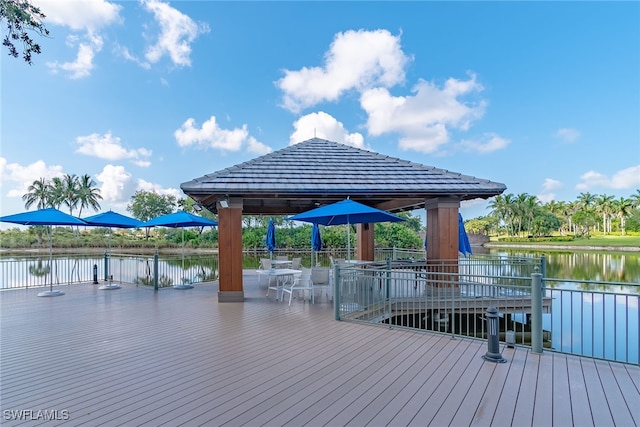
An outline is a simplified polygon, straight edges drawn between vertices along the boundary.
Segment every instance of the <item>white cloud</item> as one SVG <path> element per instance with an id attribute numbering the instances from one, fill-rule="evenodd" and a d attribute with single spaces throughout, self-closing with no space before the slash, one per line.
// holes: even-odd
<path id="1" fill-rule="evenodd" d="M 462 140 L 461 145 L 464 150 L 485 154 L 493 152 L 504 148 L 509 145 L 511 141 L 493 133 L 485 133 L 480 140 Z"/>
<path id="2" fill-rule="evenodd" d="M 483 86 L 476 82 L 476 76 L 472 74 L 468 80 L 449 78 L 441 88 L 434 83 L 421 80 L 412 88 L 413 96 L 392 96 L 386 88 L 369 89 L 363 92 L 360 99 L 361 105 L 368 115 L 367 128 L 371 135 L 376 136 L 386 133 L 397 132 L 403 135 L 400 140 L 400 148 L 428 153 L 436 151 L 450 140 L 449 129 L 468 130 L 472 122 L 482 117 L 486 109 L 487 101 L 481 100 L 474 102 L 460 99 L 483 90 Z"/>
<path id="3" fill-rule="evenodd" d="M 100 187 L 102 197 L 105 202 L 121 203 L 129 200 L 134 193 L 134 186 L 132 180 L 132 176 L 123 166 L 107 165 L 103 169 L 101 173 L 96 176 L 98 182 L 103 183 Z"/>
<path id="4" fill-rule="evenodd" d="M 547 178 L 544 180 L 543 187 L 543 191 L 546 192 L 551 191 L 555 191 L 559 190 L 563 188 L 563 183 L 555 179 Z"/>
<path id="5" fill-rule="evenodd" d="M 69 1 L 51 0 L 39 0 L 35 2 L 46 16 L 45 24 L 65 26 L 76 32 L 84 32 L 84 35 L 73 34 L 67 37 L 67 45 L 77 50 L 75 61 L 65 62 L 54 61 L 46 64 L 55 73 L 59 71 L 65 72 L 73 79 L 88 77 L 95 66 L 93 62 L 96 54 L 102 50 L 103 44 L 103 39 L 99 31 L 112 24 L 122 22 L 120 14 L 122 6 L 102 0 Z"/>
<path id="6" fill-rule="evenodd" d="M 58 165 L 47 165 L 44 161 L 40 160 L 25 166 L 15 163 L 8 163 L 5 158 L 0 157 L 0 185 L 8 198 L 20 198 L 28 192 L 28 187 L 36 180 L 43 178 L 49 180 L 54 177 L 61 177 L 64 175 L 62 166 Z"/>
<path id="7" fill-rule="evenodd" d="M 399 36 L 394 36 L 386 30 L 367 31 L 363 30 L 351 31 L 336 34 L 328 52 L 325 53 L 323 66 L 309 68 L 305 67 L 298 71 L 284 70 L 285 76 L 275 84 L 284 92 L 283 106 L 294 113 L 322 102 L 337 100 L 343 93 L 352 89 L 361 89 L 378 86 L 390 87 L 403 82 L 405 78 L 404 68 L 409 59 L 401 49 Z"/>
<path id="8" fill-rule="evenodd" d="M 76 31 L 96 31 L 115 23 L 121 22 L 121 18 L 119 14 L 122 9 L 122 6 L 107 1 L 101 0 L 66 1 L 56 0 L 38 0 L 33 2 L 39 7 L 46 16 L 45 24 L 51 23 L 57 25 L 66 26 Z"/>
<path id="9" fill-rule="evenodd" d="M 576 185 L 576 189 L 583 191 L 590 191 L 596 188 L 625 189 L 634 189 L 640 187 L 640 165 L 636 165 L 616 172 L 610 177 L 596 171 L 590 171 L 580 176 L 581 182 Z"/>
<path id="10" fill-rule="evenodd" d="M 554 134 L 554 136 L 564 141 L 565 142 L 570 142 L 568 143 L 574 142 L 580 137 L 580 133 L 578 130 L 570 128 L 559 128 Z"/>
<path id="11" fill-rule="evenodd" d="M 75 152 L 111 161 L 126 159 L 130 159 L 139 166 L 144 167 L 148 167 L 150 163 L 147 159 L 152 154 L 151 150 L 143 148 L 129 150 L 123 147 L 119 137 L 114 136 L 109 132 L 103 135 L 100 135 L 96 133 L 85 136 L 80 136 L 76 138 L 76 143 L 80 146 Z"/>
<path id="12" fill-rule="evenodd" d="M 154 18 L 160 27 L 160 33 L 155 44 L 148 47 L 145 56 L 146 60 L 153 64 L 158 62 L 163 56 L 168 55 L 173 63 L 178 66 L 191 66 L 191 43 L 201 34 L 209 31 L 209 27 L 205 24 L 196 22 L 167 3 L 155 0 L 149 0 L 142 3 L 145 8 L 154 15 Z"/>
<path id="13" fill-rule="evenodd" d="M 359 133 L 349 133 L 344 127 L 343 123 L 326 113 L 321 111 L 320 112 L 307 114 L 293 123 L 294 130 L 290 136 L 290 144 L 294 144 L 316 137 L 346 144 L 359 148 L 365 148 L 363 135 Z"/>
<path id="14" fill-rule="evenodd" d="M 184 147 L 194 145 L 204 148 L 211 148 L 230 151 L 239 151 L 244 145 L 248 145 L 248 150 L 255 153 L 260 153 L 264 154 L 271 151 L 269 147 L 259 142 L 254 138 L 249 136 L 246 123 L 240 128 L 236 128 L 231 130 L 223 129 L 219 127 L 215 116 L 211 116 L 210 119 L 204 122 L 201 128 L 198 128 L 194 118 L 187 119 L 174 133 L 178 145 Z"/>
<path id="15" fill-rule="evenodd" d="M 160 195 L 167 195 L 174 196 L 178 200 L 185 197 L 185 194 L 180 189 L 172 188 L 165 188 L 158 184 L 153 183 L 146 181 L 142 179 L 138 179 L 137 190 L 140 190 L 148 192 L 154 192 Z"/>
<path id="16" fill-rule="evenodd" d="M 78 46 L 78 52 L 75 61 L 60 63 L 58 61 L 48 62 L 47 65 L 55 74 L 60 70 L 67 72 L 70 79 L 78 79 L 90 76 L 91 72 L 94 67 L 93 60 L 96 54 L 102 50 L 103 44 L 102 37 L 96 34 L 88 33 L 81 43 L 79 37 L 71 36 L 67 38 L 67 44 L 73 47 Z"/>

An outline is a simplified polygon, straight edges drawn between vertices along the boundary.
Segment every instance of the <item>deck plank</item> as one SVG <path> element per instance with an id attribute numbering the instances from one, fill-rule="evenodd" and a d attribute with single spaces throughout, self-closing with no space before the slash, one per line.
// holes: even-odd
<path id="1" fill-rule="evenodd" d="M 70 418 L 52 423 L 65 426 L 164 425 L 296 426 L 337 425 L 351 426 L 456 425 L 559 425 L 572 420 L 575 425 L 639 424 L 640 367 L 546 352 L 537 356 L 524 347 L 503 350 L 507 364 L 485 363 L 486 342 L 436 333 L 334 321 L 332 305 L 324 299 L 313 305 L 296 299 L 291 305 L 265 297 L 266 287 L 257 284 L 257 274 L 245 274 L 245 303 L 218 303 L 216 283 L 202 284 L 190 290 L 163 289 L 159 291 L 127 284 L 117 291 L 102 291 L 90 283 L 63 287 L 66 295 L 54 298 L 37 298 L 38 289 L 0 291 L 0 407 L 4 410 L 67 410 Z M 2 419 L 2 425 L 52 425 L 48 422 Z M 568 396 L 571 404 L 557 404 Z"/>

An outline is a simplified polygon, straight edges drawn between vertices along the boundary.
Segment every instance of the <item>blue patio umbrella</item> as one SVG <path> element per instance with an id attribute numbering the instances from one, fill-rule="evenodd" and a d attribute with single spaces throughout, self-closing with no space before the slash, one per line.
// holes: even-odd
<path id="1" fill-rule="evenodd" d="M 107 254 L 110 252 L 110 245 L 112 232 L 111 228 L 134 228 L 142 226 L 142 221 L 109 210 L 109 211 L 94 215 L 83 219 L 88 225 L 101 227 L 105 227 L 109 229 L 109 234 Z M 105 280 L 110 276 L 111 268 L 111 259 L 109 255 L 108 259 L 108 263 L 105 267 Z M 119 289 L 121 286 L 110 283 L 111 284 L 101 286 L 100 289 L 104 290 Z"/>
<path id="2" fill-rule="evenodd" d="M 318 224 L 314 223 L 312 227 L 311 238 L 312 255 L 315 259 L 315 253 L 320 251 L 322 248 L 322 241 Z M 315 261 L 316 260 L 312 259 L 312 266 L 315 266 Z"/>
<path id="3" fill-rule="evenodd" d="M 272 258 L 274 252 L 276 248 L 276 243 L 275 226 L 274 222 L 270 218 L 267 228 L 266 237 L 265 241 L 267 248 Z"/>
<path id="4" fill-rule="evenodd" d="M 214 227 L 218 225 L 218 222 L 200 216 L 194 215 L 185 211 L 179 211 L 174 213 L 163 215 L 152 219 L 141 224 L 140 227 L 144 227 L 161 226 L 173 228 L 182 228 L 182 245 L 181 249 L 182 261 L 182 268 L 184 271 L 184 227 L 191 227 L 210 226 Z M 194 287 L 190 284 L 179 284 L 172 287 L 179 289 L 189 289 Z"/>
<path id="5" fill-rule="evenodd" d="M 463 219 L 461 214 L 459 214 L 458 241 L 459 252 L 461 252 L 466 258 L 467 254 L 471 255 L 472 251 L 470 243 L 464 224 Z"/>
<path id="6" fill-rule="evenodd" d="M 144 223 L 141 221 L 109 210 L 109 211 L 94 215 L 83 219 L 88 225 L 112 228 L 134 228 L 139 227 Z"/>
<path id="7" fill-rule="evenodd" d="M 53 208 L 42 209 L 4 216 L 0 217 L 0 221 L 30 226 L 67 225 L 88 225 L 83 220 Z M 58 296 L 65 294 L 59 290 L 54 291 L 52 288 L 53 282 L 53 269 L 50 268 L 50 290 L 38 294 L 38 296 Z M 52 233 L 49 229 L 49 261 L 51 267 L 52 264 Z"/>
<path id="8" fill-rule="evenodd" d="M 359 203 L 349 199 L 346 199 L 335 203 L 317 208 L 292 216 L 286 219 L 325 225 L 325 226 L 336 225 L 347 225 L 347 248 L 348 256 L 350 259 L 350 225 L 360 223 L 395 222 L 404 221 L 404 219 L 388 212 Z"/>

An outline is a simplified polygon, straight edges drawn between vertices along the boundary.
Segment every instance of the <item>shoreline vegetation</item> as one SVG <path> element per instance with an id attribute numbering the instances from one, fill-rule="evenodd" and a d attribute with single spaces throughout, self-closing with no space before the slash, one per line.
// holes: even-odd
<path id="1" fill-rule="evenodd" d="M 489 249 L 520 249 L 530 251 L 546 250 L 555 251 L 598 251 L 633 252 L 640 253 L 640 245 L 614 244 L 609 243 L 605 244 L 593 242 L 593 244 L 582 242 L 578 245 L 574 242 L 533 242 L 529 243 L 517 242 L 501 242 L 491 241 L 478 245 L 472 245 L 472 247 L 483 247 Z M 204 253 L 217 254 L 218 247 L 204 247 L 200 248 L 188 247 L 181 249 L 177 247 L 140 247 L 112 247 L 110 252 L 125 254 L 138 254 L 151 255 L 156 253 L 161 254 L 172 254 L 184 252 L 185 254 Z M 99 255 L 105 253 L 106 248 L 92 247 L 69 247 L 59 248 L 53 247 L 52 254 L 86 254 Z M 15 254 L 22 254 L 35 255 L 48 254 L 50 249 L 47 245 L 38 247 L 18 248 L 0 248 L 0 255 Z M 247 248 L 243 252 L 263 252 L 267 249 L 255 248 Z"/>

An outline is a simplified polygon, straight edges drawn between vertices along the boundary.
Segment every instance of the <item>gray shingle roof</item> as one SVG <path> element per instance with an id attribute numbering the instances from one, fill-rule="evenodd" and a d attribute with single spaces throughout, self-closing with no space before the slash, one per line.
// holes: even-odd
<path id="1" fill-rule="evenodd" d="M 363 203 L 374 206 L 395 201 L 387 209 L 397 211 L 413 209 L 424 206 L 425 199 L 436 197 L 451 196 L 464 200 L 478 198 L 486 198 L 502 193 L 507 187 L 502 184 L 392 157 L 317 138 L 313 138 L 240 164 L 183 183 L 181 187 L 184 192 L 215 213 L 215 201 L 222 197 L 242 197 L 244 201 L 243 212 L 247 214 L 293 214 L 313 208 L 319 204 L 330 203 L 349 197 Z"/>

